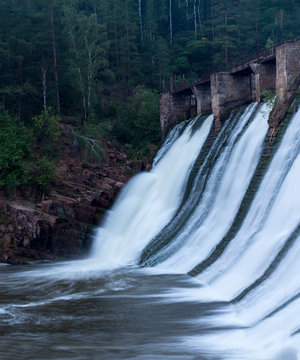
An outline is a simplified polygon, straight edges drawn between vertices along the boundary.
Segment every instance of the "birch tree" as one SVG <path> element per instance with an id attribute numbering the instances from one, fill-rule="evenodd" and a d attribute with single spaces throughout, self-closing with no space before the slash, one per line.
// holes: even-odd
<path id="1" fill-rule="evenodd" d="M 197 40 L 197 13 L 196 4 L 196 0 L 194 0 L 193 12 L 194 16 L 194 39 Z"/>
<path id="2" fill-rule="evenodd" d="M 142 13 L 142 0 L 139 0 L 139 14 L 140 30 L 141 42 L 143 42 L 143 28 Z"/>
<path id="3" fill-rule="evenodd" d="M 57 61 L 56 44 L 56 40 L 54 24 L 54 12 L 52 7 L 50 10 L 51 34 L 52 36 L 53 61 L 54 67 L 54 74 L 56 89 L 57 109 L 58 114 L 60 114 L 60 96 L 59 89 L 58 74 Z"/>
<path id="4" fill-rule="evenodd" d="M 172 46 L 173 40 L 173 26 L 172 9 L 172 0 L 169 0 L 169 21 L 170 37 L 170 46 Z"/>
<path id="5" fill-rule="evenodd" d="M 74 8 L 65 6 L 64 10 L 65 18 L 65 27 L 69 37 L 70 45 L 70 50 L 73 55 L 73 60 L 71 62 L 71 69 L 75 76 L 78 84 L 78 88 L 81 94 L 83 118 L 83 122 L 86 122 L 93 108 L 93 102 L 95 95 L 96 88 L 95 88 L 97 76 L 101 70 L 105 69 L 107 61 L 106 58 L 106 48 L 105 33 L 103 28 L 97 21 L 96 15 L 94 14 L 87 15 L 81 12 L 77 12 Z"/>

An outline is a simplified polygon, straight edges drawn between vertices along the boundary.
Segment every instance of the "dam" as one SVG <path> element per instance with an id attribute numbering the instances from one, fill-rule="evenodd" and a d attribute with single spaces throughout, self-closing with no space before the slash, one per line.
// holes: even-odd
<path id="1" fill-rule="evenodd" d="M 164 138 L 171 127 L 183 120 L 198 115 L 213 113 L 215 121 L 216 128 L 220 129 L 223 123 L 228 117 L 231 110 L 239 106 L 250 103 L 254 101 L 261 102 L 264 90 L 269 90 L 276 93 L 278 101 L 282 101 L 288 95 L 300 71 L 300 42 L 286 42 L 278 46 L 266 49 L 260 53 L 255 54 L 252 58 L 248 58 L 246 62 L 232 68 L 228 71 L 216 72 L 210 74 L 206 74 L 196 81 L 190 84 L 183 83 L 177 86 L 175 81 L 171 78 L 170 85 L 170 92 L 161 94 L 160 107 L 160 120 Z"/>

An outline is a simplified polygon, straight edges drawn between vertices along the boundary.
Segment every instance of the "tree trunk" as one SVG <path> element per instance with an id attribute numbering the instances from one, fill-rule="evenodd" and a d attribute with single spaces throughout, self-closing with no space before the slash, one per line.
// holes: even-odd
<path id="1" fill-rule="evenodd" d="M 197 22 L 196 7 L 196 0 L 194 0 L 194 5 L 193 9 L 194 15 L 194 39 L 197 40 Z"/>
<path id="2" fill-rule="evenodd" d="M 54 75 L 56 88 L 57 108 L 57 113 L 60 114 L 60 97 L 59 90 L 58 75 L 57 64 L 56 45 L 55 37 L 54 22 L 54 14 L 53 9 L 50 9 L 51 28 L 52 38 L 53 57 L 54 65 Z"/>
<path id="3" fill-rule="evenodd" d="M 202 38 L 204 37 L 204 33 L 201 19 L 201 0 L 199 0 L 198 7 L 198 14 L 199 22 L 201 33 Z"/>
<path id="4" fill-rule="evenodd" d="M 140 30 L 141 42 L 143 42 L 143 29 L 142 14 L 142 6 L 141 1 L 143 0 L 139 0 L 139 16 L 140 26 Z"/>
<path id="5" fill-rule="evenodd" d="M 189 9 L 189 4 L 188 0 L 186 0 L 186 19 L 188 22 L 189 18 L 189 10 L 188 7 Z"/>
<path id="6" fill-rule="evenodd" d="M 96 1 L 94 0 L 93 1 L 94 13 L 96 17 L 97 20 L 97 12 Z"/>
<path id="7" fill-rule="evenodd" d="M 18 118 L 19 124 L 22 120 L 22 98 L 20 94 L 18 97 Z"/>
<path id="8" fill-rule="evenodd" d="M 115 20 L 114 27 L 115 43 L 116 59 L 117 63 L 117 67 L 119 67 L 119 56 L 118 41 L 117 23 Z"/>
<path id="9" fill-rule="evenodd" d="M 126 26 L 125 24 L 126 30 L 126 44 L 127 62 L 127 70 L 126 79 L 126 83 L 128 83 L 130 77 L 129 72 L 130 74 L 130 55 L 129 38 L 129 19 L 128 8 L 128 4 L 127 0 L 126 1 Z M 127 88 L 126 91 L 127 93 Z"/>
<path id="10" fill-rule="evenodd" d="M 21 122 L 22 120 L 22 94 L 19 94 L 18 97 L 18 101 L 17 99 L 18 105 L 18 121 Z M 22 88 L 23 83 L 22 68 L 22 60 L 19 60 L 18 66 L 19 80 L 19 84 L 21 90 Z"/>
<path id="11" fill-rule="evenodd" d="M 283 23 L 284 15 L 284 11 L 282 8 L 280 11 L 280 27 L 282 32 L 283 28 L 283 24 L 284 22 Z"/>
<path id="12" fill-rule="evenodd" d="M 258 52 L 259 48 L 259 39 L 258 34 L 259 36 L 258 27 L 258 20 L 256 17 L 256 47 Z"/>
<path id="13" fill-rule="evenodd" d="M 43 64 L 42 71 L 42 76 L 43 92 L 43 101 L 44 109 L 46 112 L 47 108 L 47 69 Z"/>
<path id="14" fill-rule="evenodd" d="M 79 62 L 79 57 L 78 52 L 75 41 L 72 29 L 70 23 L 70 33 L 71 39 L 75 54 L 75 56 L 77 63 L 77 68 L 79 80 L 80 88 L 82 94 L 82 98 L 84 114 L 84 118 L 83 125 L 85 121 L 86 123 L 87 117 L 87 104 L 83 81 L 82 76 L 81 70 Z"/>
<path id="15" fill-rule="evenodd" d="M 173 29 L 172 14 L 172 0 L 169 0 L 169 17 L 170 33 L 170 46 L 172 46 L 173 40 Z"/>
<path id="16" fill-rule="evenodd" d="M 225 17 L 225 22 L 226 30 L 225 47 L 225 57 L 226 67 L 227 69 L 228 63 L 228 16 L 226 12 Z"/>
<path id="17" fill-rule="evenodd" d="M 88 90 L 87 107 L 87 113 L 86 117 L 88 118 L 90 112 L 91 104 L 91 99 L 92 81 L 92 60 L 91 51 L 88 43 L 87 42 L 88 58 Z"/>

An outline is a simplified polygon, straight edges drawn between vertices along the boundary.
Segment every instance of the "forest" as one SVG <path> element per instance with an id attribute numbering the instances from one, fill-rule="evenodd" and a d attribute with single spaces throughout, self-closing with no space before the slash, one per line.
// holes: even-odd
<path id="1" fill-rule="evenodd" d="M 0 187 L 13 187 L 32 182 L 44 188 L 52 175 L 55 164 L 53 145 L 59 136 L 59 122 L 62 117 L 71 117 L 77 125 L 76 133 L 82 139 L 94 139 L 97 143 L 101 157 L 101 138 L 108 134 L 121 144 L 128 144 L 136 149 L 144 148 L 150 144 L 159 144 L 161 139 L 159 123 L 159 96 L 171 76 L 176 75 L 177 79 L 195 80 L 203 73 L 218 69 L 225 69 L 242 57 L 300 35 L 298 20 L 300 16 L 300 0 L 50 0 L 0 0 L 0 107 Z M 36 165 L 34 171 L 30 171 L 33 161 Z"/>

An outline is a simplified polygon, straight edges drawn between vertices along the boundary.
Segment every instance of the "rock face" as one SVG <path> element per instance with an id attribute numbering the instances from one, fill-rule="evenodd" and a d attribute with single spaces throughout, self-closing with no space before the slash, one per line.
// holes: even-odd
<path id="1" fill-rule="evenodd" d="M 95 226 L 99 225 L 105 212 L 112 204 L 121 189 L 134 173 L 151 168 L 148 163 L 144 164 L 137 160 L 129 160 L 126 151 L 121 151 L 107 141 L 106 146 L 106 157 L 102 164 L 92 164 L 81 160 L 76 151 L 72 147 L 72 138 L 70 134 L 73 126 L 62 124 L 62 143 L 67 144 L 60 156 L 56 171 L 57 179 L 46 194 L 41 194 L 37 189 L 29 188 L 18 189 L 11 200 L 6 199 L 4 193 L 0 191 L 0 261 L 15 264 L 28 262 L 39 259 L 68 258 L 79 257 L 87 253 L 90 247 Z"/>
<path id="2" fill-rule="evenodd" d="M 2 224 L 0 227 L 1 248 L 0 257 L 0 261 L 11 263 L 24 263 L 41 258 L 52 258 L 55 256 L 78 256 L 83 249 L 87 247 L 88 233 L 88 226 L 80 223 L 71 218 L 61 218 L 56 215 L 50 215 L 51 211 L 47 212 L 42 211 L 39 206 L 35 206 L 31 203 L 20 201 L 17 202 L 1 201 L 1 209 L 5 215 L 5 219 L 2 215 Z"/>

